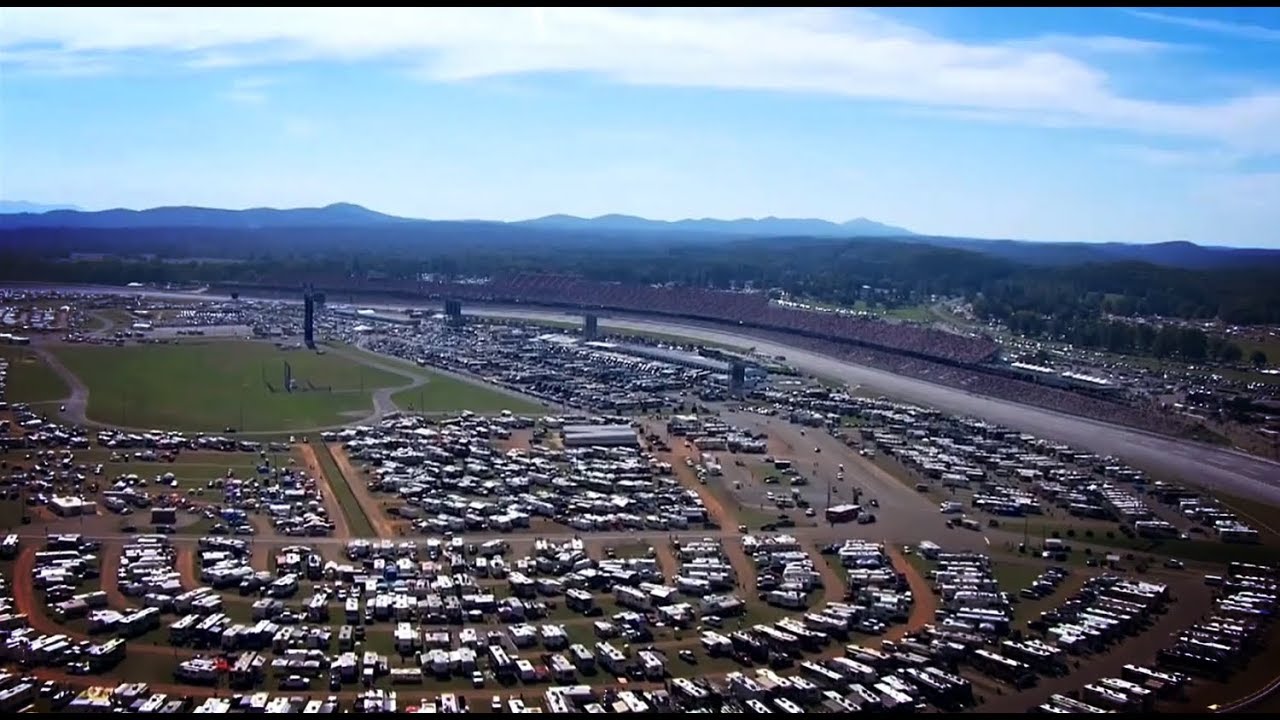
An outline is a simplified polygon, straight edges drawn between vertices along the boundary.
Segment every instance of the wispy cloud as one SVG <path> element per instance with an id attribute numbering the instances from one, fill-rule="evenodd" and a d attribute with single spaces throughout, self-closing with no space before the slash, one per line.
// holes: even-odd
<path id="1" fill-rule="evenodd" d="M 1233 22 L 1207 18 L 1192 17 L 1161 12 L 1135 9 L 1126 11 L 1136 17 L 1151 21 L 1243 39 L 1267 42 L 1280 42 L 1280 29 L 1254 24 Z"/>
<path id="2" fill-rule="evenodd" d="M 1156 48 L 1145 41 L 1122 38 L 1085 38 L 1050 46 L 958 42 L 907 27 L 864 10 L 796 9 L 622 9 L 618 8 L 456 9 L 283 9 L 259 8 L 215 9 L 154 8 L 110 9 L 7 9 L 0 31 L 0 50 L 42 45 L 70 58 L 143 55 L 191 65 L 248 66 L 307 61 L 391 61 L 435 82 L 457 82 L 539 73 L 588 72 L 624 84 L 827 94 L 938 110 L 1004 117 L 1020 122 L 1112 129 L 1219 143 L 1256 153 L 1280 153 L 1280 91 L 1253 92 L 1209 103 L 1161 102 L 1117 92 L 1107 72 L 1085 60 L 1091 52 L 1150 52 Z"/>
<path id="3" fill-rule="evenodd" d="M 1242 154 L 1218 148 L 1174 148 L 1145 145 L 1121 145 L 1113 148 L 1117 156 L 1126 160 L 1139 162 L 1153 167 L 1201 170 L 1230 170 L 1235 168 L 1246 159 Z"/>
<path id="4" fill-rule="evenodd" d="M 276 82 L 272 78 L 262 77 L 246 77 L 235 80 L 232 85 L 222 96 L 229 101 L 238 104 L 261 104 L 267 102 L 268 96 L 265 90 Z"/>
<path id="5" fill-rule="evenodd" d="M 1152 40 L 1109 35 L 1077 35 L 1049 34 L 1033 38 L 1008 42 L 1008 46 L 1017 48 L 1085 55 L 1110 55 L 1123 56 L 1150 55 L 1192 49 L 1193 46 L 1162 42 Z"/>
<path id="6" fill-rule="evenodd" d="M 55 77 L 82 77 L 108 74 L 117 69 L 109 60 L 94 53 L 69 53 L 59 49 L 45 48 L 8 48 L 0 41 L 0 74 L 7 68 L 19 67 L 33 74 Z M 0 37 L 3 33 L 3 29 L 0 25 Z"/>

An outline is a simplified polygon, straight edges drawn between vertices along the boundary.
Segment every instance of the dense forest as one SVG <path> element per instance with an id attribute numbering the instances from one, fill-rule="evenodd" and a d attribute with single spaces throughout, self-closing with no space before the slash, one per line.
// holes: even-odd
<path id="1" fill-rule="evenodd" d="M 254 281 L 318 272 L 413 278 L 425 272 L 457 277 L 533 271 L 577 274 L 596 280 L 641 283 L 670 283 L 719 288 L 754 286 L 834 303 L 864 302 L 888 308 L 918 304 L 934 296 L 966 297 L 981 318 L 1001 321 L 1026 335 L 1050 337 L 1117 351 L 1228 359 L 1234 352 L 1200 333 L 1120 321 L 1116 319 L 1157 316 L 1187 319 L 1218 319 L 1235 324 L 1280 323 L 1280 273 L 1273 267 L 1191 270 L 1128 262 L 1055 267 L 1032 266 L 976 252 L 903 241 L 794 238 L 744 239 L 640 238 L 623 234 L 579 234 L 487 224 L 431 223 L 416 227 L 264 228 L 27 229 L 0 231 L 0 279 L 102 283 Z M 72 253 L 98 253 L 106 256 L 82 260 Z"/>

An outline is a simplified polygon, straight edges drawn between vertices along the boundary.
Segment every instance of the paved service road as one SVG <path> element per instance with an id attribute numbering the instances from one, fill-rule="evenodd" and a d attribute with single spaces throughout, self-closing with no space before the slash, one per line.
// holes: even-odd
<path id="1" fill-rule="evenodd" d="M 604 327 L 664 333 L 707 341 L 753 348 L 765 354 L 785 356 L 788 362 L 804 372 L 836 378 L 851 384 L 860 385 L 892 397 L 954 413 L 976 417 L 1102 454 L 1116 456 L 1134 465 L 1234 494 L 1280 505 L 1280 464 L 1230 449 L 1158 435 L 1054 411 L 973 394 L 957 389 L 858 365 L 739 332 L 617 314 L 599 319 Z M 472 315 L 563 321 L 579 321 L 582 313 L 466 305 L 465 312 Z M 131 288 L 48 285 L 33 285 L 28 288 L 194 299 L 218 300 L 226 297 L 208 293 L 177 293 Z M 439 307 L 439 303 L 406 304 L 371 301 L 360 305 L 381 309 L 402 309 L 408 307 Z"/>

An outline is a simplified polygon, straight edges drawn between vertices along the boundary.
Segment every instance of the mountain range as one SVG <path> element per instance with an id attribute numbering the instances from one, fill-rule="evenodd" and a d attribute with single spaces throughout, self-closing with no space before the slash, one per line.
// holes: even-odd
<path id="1" fill-rule="evenodd" d="M 345 202 L 318 208 L 256 208 L 240 210 L 179 206 L 136 210 L 122 209 L 83 211 L 67 206 L 50 206 L 19 202 L 0 202 L 0 231 L 39 230 L 111 230 L 205 228 L 227 230 L 384 227 L 394 225 L 405 232 L 437 233 L 441 227 L 478 231 L 477 225 L 504 230 L 504 234 L 528 232 L 531 240 L 545 239 L 548 233 L 561 233 L 581 241 L 597 237 L 602 242 L 721 242 L 743 238 L 776 238 L 780 243 L 800 239 L 872 239 L 883 242 L 909 242 L 966 250 L 1032 265 L 1066 265 L 1128 261 L 1183 268 L 1215 268 L 1280 264 L 1280 250 L 1246 249 L 1196 245 L 1185 241 L 1150 244 L 1100 243 L 1055 243 L 920 235 L 906 229 L 863 218 L 837 223 L 824 220 L 768 217 L 727 220 L 706 218 L 666 221 L 614 214 L 590 218 L 556 215 L 506 223 L 494 221 L 433 221 L 393 216 Z"/>
<path id="2" fill-rule="evenodd" d="M 0 200 L 0 214 L 20 214 L 25 213 L 40 214 L 57 210 L 81 210 L 77 206 L 71 205 L 51 205 L 18 201 L 10 201 Z"/>
<path id="3" fill-rule="evenodd" d="M 515 224 L 564 230 L 593 231 L 599 230 L 650 233 L 680 232 L 743 236 L 812 237 L 912 237 L 916 235 L 912 231 L 863 218 L 837 223 L 819 219 L 800 219 L 771 217 L 728 220 L 708 218 L 664 221 L 626 215 L 611 214 L 592 218 L 585 218 L 568 215 L 552 215 L 519 222 Z"/>
<path id="4" fill-rule="evenodd" d="M 14 201 L 0 206 L 0 229 L 40 227 L 109 228 L 152 227 L 207 227 L 230 228 L 330 226 L 422 222 L 426 221 L 384 214 L 354 204 L 338 203 L 319 208 L 276 209 L 258 208 L 235 210 L 180 206 L 136 210 L 120 209 L 86 212 L 67 206 L 43 206 Z M 769 236 L 816 237 L 907 237 L 915 235 L 911 231 L 862 218 L 840 223 L 816 219 L 793 219 L 770 217 L 758 219 L 692 219 L 664 221 L 625 215 L 612 214 L 591 218 L 584 218 L 568 215 L 554 215 L 503 224 L 567 231 L 641 233 L 683 233 L 765 237 Z"/>

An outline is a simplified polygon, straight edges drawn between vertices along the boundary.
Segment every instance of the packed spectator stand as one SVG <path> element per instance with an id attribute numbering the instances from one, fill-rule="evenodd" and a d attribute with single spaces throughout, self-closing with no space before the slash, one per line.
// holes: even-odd
<path id="1" fill-rule="evenodd" d="M 978 364 L 995 358 L 1000 346 L 986 338 L 965 336 L 913 325 L 883 322 L 879 320 L 781 307 L 770 303 L 766 294 L 683 287 L 636 285 L 592 281 L 570 276 L 543 274 L 520 274 L 490 279 L 482 283 L 457 283 L 321 278 L 310 279 L 316 288 L 341 292 L 385 292 L 433 298 L 502 303 L 517 303 L 655 314 L 679 318 L 728 323 L 836 341 L 945 362 Z"/>
<path id="2" fill-rule="evenodd" d="M 752 329 L 752 334 L 863 365 L 995 397 L 1160 432 L 1177 433 L 1184 429 L 1185 421 L 1154 408 L 1140 407 L 1015 377 L 995 366 L 982 366 L 998 357 L 999 345 L 989 338 L 966 336 L 916 325 L 776 306 L 763 293 L 602 282 L 567 275 L 517 274 L 470 282 L 438 282 L 334 276 L 296 277 L 275 285 L 281 289 L 294 289 L 305 283 L 330 292 L 390 294 L 407 298 L 514 304 L 663 315 L 691 324 L 708 323 L 730 324 Z"/>

